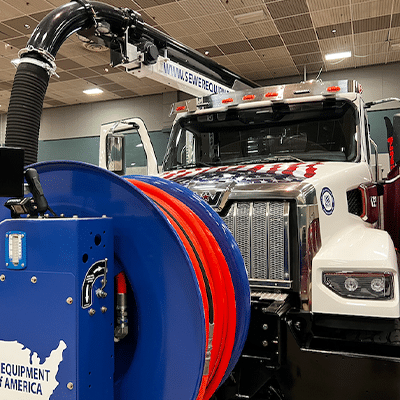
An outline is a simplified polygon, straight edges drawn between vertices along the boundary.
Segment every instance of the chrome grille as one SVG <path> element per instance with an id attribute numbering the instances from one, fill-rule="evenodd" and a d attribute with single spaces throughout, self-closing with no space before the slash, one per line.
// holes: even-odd
<path id="1" fill-rule="evenodd" d="M 269 204 L 270 206 L 270 228 L 268 232 L 268 246 L 270 255 L 269 259 L 270 267 L 270 279 L 284 279 L 284 265 L 285 253 L 284 230 L 284 217 L 283 213 L 284 203 L 280 202 L 274 202 Z"/>
<path id="2" fill-rule="evenodd" d="M 251 216 L 251 210 L 250 203 L 240 203 L 236 205 L 237 210 L 237 214 L 235 227 L 235 231 L 237 234 L 235 238 L 241 251 L 247 270 L 251 262 L 250 255 L 250 250 Z"/>
<path id="3" fill-rule="evenodd" d="M 281 201 L 260 201 L 256 202 L 236 202 L 232 204 L 226 215 L 223 219 L 232 233 L 241 251 L 250 280 L 250 283 L 254 283 L 264 285 L 276 287 L 288 287 L 288 281 L 290 280 L 289 261 L 289 202 Z"/>
<path id="4" fill-rule="evenodd" d="M 252 274 L 260 279 L 268 279 L 268 264 L 267 260 L 268 256 L 268 226 L 269 216 L 267 203 L 262 202 L 258 202 L 253 205 L 254 209 L 252 225 L 253 239 L 251 244 L 252 262 Z"/>

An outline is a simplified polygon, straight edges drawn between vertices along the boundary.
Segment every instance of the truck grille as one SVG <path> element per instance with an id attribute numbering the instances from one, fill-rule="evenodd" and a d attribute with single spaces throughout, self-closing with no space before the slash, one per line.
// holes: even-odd
<path id="1" fill-rule="evenodd" d="M 249 277 L 251 283 L 264 286 L 283 287 L 290 287 L 289 254 L 289 202 L 279 201 L 261 201 L 259 202 L 236 202 L 231 205 L 226 216 L 222 217 L 235 239 L 242 254 Z"/>

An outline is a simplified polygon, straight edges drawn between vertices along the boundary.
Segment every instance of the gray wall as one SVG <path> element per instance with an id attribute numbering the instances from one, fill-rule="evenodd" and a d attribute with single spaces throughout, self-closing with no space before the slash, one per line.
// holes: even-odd
<path id="1" fill-rule="evenodd" d="M 100 132 L 100 128 L 102 124 L 113 122 L 125 118 L 138 117 L 142 118 L 146 125 L 148 131 L 161 131 L 163 128 L 171 126 L 172 120 L 169 116 L 170 104 L 176 100 L 176 92 L 169 92 L 163 94 L 139 97 L 130 99 L 84 104 L 43 110 L 39 140 L 52 140 L 79 137 L 99 136 Z"/>
<path id="2" fill-rule="evenodd" d="M 42 140 L 53 140 L 70 138 L 98 136 L 100 133 L 100 126 L 103 124 L 126 118 L 139 117 L 143 119 L 149 131 L 160 131 L 164 129 L 169 129 L 172 123 L 173 119 L 169 114 L 172 103 L 177 101 L 177 92 L 168 92 L 158 95 L 153 95 L 127 99 L 93 103 L 47 109 L 43 109 L 39 139 Z M 6 114 L 0 114 L 0 143 L 4 143 L 5 139 L 6 121 Z"/>
<path id="3" fill-rule="evenodd" d="M 88 137 L 80 137 L 52 140 L 39 140 L 38 157 L 38 161 L 65 160 L 70 160 L 79 161 L 99 165 L 99 154 L 100 140 L 99 136 L 90 136 Z M 134 161 L 135 169 L 147 166 L 147 159 L 143 147 L 138 145 L 142 143 L 138 133 L 126 136 L 126 163 L 129 167 L 132 173 L 131 163 Z M 169 137 L 169 129 L 162 131 L 150 131 L 149 133 L 159 165 L 161 165 L 167 145 Z"/>

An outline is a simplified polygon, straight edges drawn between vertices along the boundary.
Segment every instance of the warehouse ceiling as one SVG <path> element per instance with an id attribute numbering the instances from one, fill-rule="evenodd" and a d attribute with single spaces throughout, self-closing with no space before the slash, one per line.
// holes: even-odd
<path id="1" fill-rule="evenodd" d="M 400 61 L 400 0 L 394 0 L 210 0 L 106 0 L 107 3 L 119 7 L 127 7 L 139 12 L 147 23 L 167 33 L 184 44 L 197 50 L 239 74 L 256 81 L 278 77 L 298 75 L 302 78 L 305 65 L 309 77 L 317 76 L 317 72 L 360 67 Z M 61 47 L 57 57 L 57 70 L 59 77 L 52 76 L 43 107 L 51 107 L 131 97 L 159 93 L 172 90 L 149 79 L 137 79 L 117 68 L 108 67 L 109 52 L 85 48 L 77 36 L 73 35 Z M 17 57 L 18 51 L 25 47 L 30 34 L 38 23 L 49 11 L 66 2 L 62 0 L 0 0 L 0 112 L 6 112 L 10 95 L 15 70 L 10 61 Z M 352 57 L 331 61 L 324 61 L 325 54 L 351 50 Z M 99 96 L 86 96 L 82 91 L 99 85 L 105 91 Z"/>

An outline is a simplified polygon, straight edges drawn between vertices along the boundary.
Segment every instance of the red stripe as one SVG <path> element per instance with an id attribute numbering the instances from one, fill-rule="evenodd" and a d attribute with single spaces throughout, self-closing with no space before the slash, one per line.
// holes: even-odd
<path id="1" fill-rule="evenodd" d="M 175 174 L 176 173 L 171 173 L 163 176 L 164 179 L 168 179 L 174 176 Z"/>
<path id="2" fill-rule="evenodd" d="M 311 164 L 306 168 L 306 169 L 304 177 L 309 178 L 315 176 L 317 168 L 315 166 L 322 164 L 321 162 L 317 162 L 319 163 Z"/>
<path id="3" fill-rule="evenodd" d="M 301 165 L 304 163 L 295 163 L 297 164 L 292 164 L 289 168 L 283 171 L 282 174 L 289 175 L 293 175 L 294 171 Z"/>
<path id="4" fill-rule="evenodd" d="M 254 172 L 256 172 L 261 169 L 266 165 L 263 164 L 261 165 L 257 165 L 253 167 L 250 169 L 249 170 L 249 171 Z"/>
<path id="5" fill-rule="evenodd" d="M 270 168 L 267 172 L 268 173 L 272 173 L 272 174 L 276 172 L 282 165 L 283 164 L 276 164 Z"/>
<path id="6" fill-rule="evenodd" d="M 176 178 L 180 178 L 192 173 L 193 172 L 189 170 L 185 170 L 181 173 L 177 173 L 175 177 Z"/>

